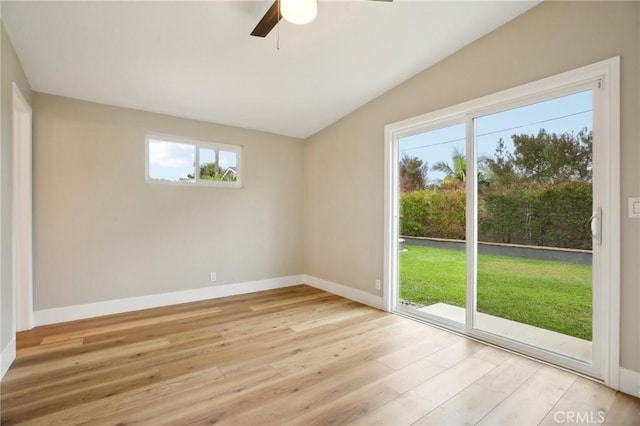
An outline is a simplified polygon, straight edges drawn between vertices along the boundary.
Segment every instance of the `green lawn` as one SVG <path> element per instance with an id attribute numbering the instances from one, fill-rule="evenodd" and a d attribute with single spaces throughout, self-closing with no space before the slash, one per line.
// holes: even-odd
<path id="1" fill-rule="evenodd" d="M 478 259 L 478 311 L 588 340 L 592 337 L 591 321 L 592 311 L 591 266 L 553 261 L 534 260 L 493 255 L 479 254 Z M 465 253 L 461 251 L 406 245 L 408 251 L 400 254 L 400 299 L 426 306 L 441 302 L 461 307 L 465 307 Z"/>

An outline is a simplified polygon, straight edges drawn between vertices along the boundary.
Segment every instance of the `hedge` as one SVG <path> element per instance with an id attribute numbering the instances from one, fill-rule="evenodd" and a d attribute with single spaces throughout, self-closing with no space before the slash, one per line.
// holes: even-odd
<path id="1" fill-rule="evenodd" d="M 465 203 L 466 197 L 464 191 L 457 190 L 441 191 L 426 189 L 401 195 L 401 209 L 400 234 L 408 236 L 417 236 L 454 239 L 465 239 Z"/>
<path id="2" fill-rule="evenodd" d="M 479 196 L 478 212 L 479 216 L 478 237 L 479 241 L 581 249 L 591 249 L 592 241 L 588 221 L 592 211 L 592 184 L 587 182 L 565 182 L 552 185 L 541 184 L 524 187 L 494 188 L 483 189 Z M 465 240 L 465 194 L 463 189 L 425 189 L 401 195 L 400 205 L 401 209 L 400 231 L 402 235 Z"/>

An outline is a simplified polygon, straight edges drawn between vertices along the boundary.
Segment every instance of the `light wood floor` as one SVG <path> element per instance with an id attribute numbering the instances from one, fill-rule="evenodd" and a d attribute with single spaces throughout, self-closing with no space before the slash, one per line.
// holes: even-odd
<path id="1" fill-rule="evenodd" d="M 314 424 L 460 425 L 465 424 L 497 425 L 554 424 L 599 424 L 602 419 L 609 425 L 640 425 L 640 401 L 585 379 L 485 345 L 306 286 L 296 287 L 37 328 L 18 335 L 18 357 L 1 384 L 2 424 L 118 425 L 147 424 L 309 425 Z"/>

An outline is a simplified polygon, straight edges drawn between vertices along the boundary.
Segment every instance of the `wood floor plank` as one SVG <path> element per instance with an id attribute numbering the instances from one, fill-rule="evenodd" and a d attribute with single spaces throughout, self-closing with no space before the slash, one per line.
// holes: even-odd
<path id="1" fill-rule="evenodd" d="M 305 352 L 311 351 L 342 341 L 350 341 L 351 338 L 356 337 L 370 330 L 398 323 L 398 317 L 383 315 L 378 311 L 364 320 L 356 319 L 343 322 L 338 325 L 333 324 L 299 332 L 293 332 L 292 338 L 285 344 L 270 341 L 268 345 L 261 350 L 261 360 L 271 364 Z M 254 361 L 249 357 L 240 359 L 223 360 L 218 364 L 225 375 L 247 368 Z"/>
<path id="2" fill-rule="evenodd" d="M 208 316 L 212 314 L 222 312 L 218 307 L 212 307 L 188 312 L 180 313 L 153 318 L 144 319 L 125 323 L 118 323 L 91 329 L 67 333 L 50 335 L 43 338 L 41 344 L 45 345 L 47 344 L 61 342 L 89 336 L 93 334 L 98 334 L 135 328 L 147 325 L 160 325 L 164 323 L 189 318 L 194 318 L 204 316 Z"/>
<path id="3" fill-rule="evenodd" d="M 76 337 L 78 338 L 68 339 L 64 341 L 47 344 L 43 344 L 24 347 L 17 349 L 16 354 L 17 356 L 24 357 L 36 355 L 42 355 L 49 354 L 53 352 L 57 352 L 58 353 L 62 350 L 70 348 L 76 348 L 81 347 L 84 343 L 84 337 Z"/>
<path id="4" fill-rule="evenodd" d="M 272 363 L 271 365 L 282 374 L 286 375 L 299 370 L 309 368 L 327 363 L 338 358 L 348 357 L 355 354 L 379 351 L 385 352 L 392 351 L 396 346 L 405 347 L 410 345 L 411 340 L 408 340 L 409 336 L 402 331 L 402 325 L 392 325 L 388 327 L 379 327 L 365 332 L 357 336 L 350 338 L 348 342 L 343 341 L 339 341 L 326 345 L 321 346 L 309 351 L 301 351 L 286 358 Z"/>
<path id="5" fill-rule="evenodd" d="M 314 309 L 314 304 L 317 299 L 311 299 L 311 302 L 303 302 L 284 310 L 280 308 L 266 312 L 260 309 L 261 314 L 243 318 L 233 321 L 228 321 L 220 325 L 220 333 L 225 337 L 231 338 L 240 336 L 253 335 L 259 335 L 265 331 L 276 328 L 290 328 L 299 322 L 301 317 L 307 320 L 318 318 L 325 318 L 328 316 L 323 309 Z M 367 312 L 371 312 L 373 308 L 367 307 L 360 307 Z M 348 310 L 348 308 L 338 306 L 338 309 L 344 310 Z"/>
<path id="6" fill-rule="evenodd" d="M 105 350 L 103 353 L 88 353 L 60 359 L 37 366 L 33 366 L 11 369 L 2 381 L 7 383 L 20 382 L 24 383 L 37 382 L 43 378 L 50 377 L 56 377 L 66 375 L 72 371 L 76 372 L 82 370 L 90 368 L 92 364 L 106 358 L 113 362 L 117 359 L 121 363 L 125 363 L 129 359 L 138 357 L 144 353 L 148 353 L 156 349 L 168 346 L 170 343 L 165 338 L 148 341 L 135 343 Z"/>
<path id="7" fill-rule="evenodd" d="M 617 392 L 616 397 L 612 405 L 607 414 L 603 425 L 606 426 L 631 425 L 640 425 L 640 399 L 618 392 Z"/>
<path id="8" fill-rule="evenodd" d="M 353 423 L 354 426 L 391 426 L 412 425 L 416 420 L 421 418 L 425 413 L 421 399 L 405 393 L 374 410 L 355 419 Z"/>
<path id="9" fill-rule="evenodd" d="M 515 391 L 497 406 L 477 424 L 482 425 L 511 424 L 528 425 L 538 425 L 576 380 L 578 376 L 549 366 L 542 366 Z"/>
<path id="10" fill-rule="evenodd" d="M 172 422 L 172 417 L 182 417 L 194 414 L 199 408 L 204 406 L 209 412 L 222 400 L 241 398 L 244 392 L 255 387 L 259 387 L 266 383 L 271 383 L 278 378 L 278 373 L 269 366 L 260 363 L 251 369 L 231 378 L 224 377 L 211 382 L 204 376 L 200 379 L 187 386 L 181 386 L 168 392 L 157 391 L 153 397 L 146 397 L 132 404 L 123 405 L 120 409 L 102 413 L 98 416 L 88 416 L 84 421 L 86 425 L 123 424 L 130 425 L 169 424 L 185 424 Z M 130 394 L 134 398 L 138 397 L 140 392 Z"/>
<path id="11" fill-rule="evenodd" d="M 543 420 L 539 425 L 556 425 L 560 422 L 566 421 L 568 415 L 571 416 L 569 420 L 572 424 L 580 424 L 599 423 L 606 418 L 607 413 L 614 402 L 616 395 L 615 391 L 590 380 L 580 377 L 578 377 L 568 390 Z"/>
<path id="12" fill-rule="evenodd" d="M 41 327 L 17 334 L 17 357 L 0 385 L 1 425 L 187 425 L 208 424 L 249 425 L 342 424 L 403 426 L 413 424 L 551 424 L 556 413 L 596 410 L 607 414 L 604 424 L 620 426 L 640 424 L 640 400 L 613 391 L 597 383 L 415 321 L 381 311 L 305 285 L 171 306 Z"/>
<path id="13" fill-rule="evenodd" d="M 452 425 L 472 425 L 477 423 L 521 385 L 539 368 L 539 364 L 530 360 L 516 356 L 509 359 L 446 401 L 414 424 L 421 425 L 447 424 Z"/>
<path id="14" fill-rule="evenodd" d="M 276 307 L 280 307 L 297 303 L 307 301 L 318 299 L 331 296 L 331 294 L 326 292 L 318 292 L 317 294 L 313 294 L 291 298 L 285 299 L 279 299 L 271 300 L 257 304 L 249 306 L 250 310 L 259 311 L 265 309 Z"/>
<path id="15" fill-rule="evenodd" d="M 431 361 L 446 368 L 451 367 L 461 361 L 471 356 L 485 348 L 485 346 L 479 343 L 469 339 L 462 339 L 461 341 L 442 349 L 425 358 Z"/>
<path id="16" fill-rule="evenodd" d="M 420 419 L 457 393 L 496 367 L 495 365 L 479 359 L 470 357 L 449 369 L 439 366 L 443 371 L 406 392 L 400 397 L 364 416 L 356 424 L 394 425 L 393 420 L 394 413 L 401 414 L 402 424 L 412 424 Z"/>
<path id="17" fill-rule="evenodd" d="M 407 392 L 407 394 L 412 396 L 419 400 L 423 411 L 423 415 L 425 415 L 477 380 L 497 367 L 493 364 L 476 358 L 470 357 L 446 370 L 429 380 Z"/>
<path id="18" fill-rule="evenodd" d="M 290 328 L 295 331 L 302 331 L 317 327 L 324 325 L 333 324 L 340 322 L 346 319 L 361 317 L 367 314 L 370 310 L 369 308 L 353 306 L 339 312 L 333 312 L 328 316 L 326 311 L 321 311 L 322 315 L 319 317 L 310 319 L 291 325 Z"/>
<path id="19" fill-rule="evenodd" d="M 412 345 L 408 347 L 382 357 L 379 360 L 392 368 L 399 369 L 403 368 L 432 354 L 459 342 L 463 339 L 459 336 L 432 328 L 424 338 L 414 341 Z"/>
<path id="20" fill-rule="evenodd" d="M 407 392 L 445 370 L 445 368 L 427 359 L 422 359 L 402 369 L 394 371 L 394 372 L 382 380 L 384 384 L 401 394 Z"/>
<path id="21" fill-rule="evenodd" d="M 473 355 L 474 357 L 479 358 L 492 363 L 496 365 L 499 365 L 514 356 L 514 355 L 506 351 L 490 346 L 484 345 L 484 348 Z"/>
<path id="22" fill-rule="evenodd" d="M 119 352 L 115 349 L 105 350 L 100 354 L 94 350 L 92 362 L 83 364 L 77 364 L 75 368 L 64 370 L 62 375 L 54 369 L 55 375 L 47 371 L 34 377 L 34 380 L 23 380 L 3 382 L 3 398 L 13 398 L 25 394 L 33 398 L 44 398 L 48 394 L 61 388 L 68 387 L 72 388 L 85 386 L 87 383 L 102 382 L 115 375 L 123 375 L 134 374 L 141 370 L 152 368 L 162 368 L 168 364 L 174 368 L 186 359 L 194 365 L 198 365 L 199 359 L 215 351 L 217 345 L 215 339 L 211 343 L 193 348 L 173 347 L 166 345 L 151 351 L 137 351 L 129 356 L 121 357 L 126 352 Z M 31 369 L 28 367 L 19 367 L 20 370 Z M 49 361 L 42 366 L 47 366 L 53 361 Z"/>
<path id="23" fill-rule="evenodd" d="M 318 425 L 347 425 L 352 423 L 361 417 L 390 401 L 398 397 L 398 393 L 382 383 L 375 383 L 352 392 L 345 396 L 336 400 L 330 404 L 318 407 L 301 416 L 297 416 L 287 423 L 293 426 Z"/>
<path id="24" fill-rule="evenodd" d="M 34 418 L 34 424 L 65 425 L 86 423 L 94 419 L 107 416 L 142 404 L 146 402 L 153 401 L 167 395 L 171 395 L 182 390 L 188 390 L 196 384 L 206 381 L 212 383 L 222 378 L 220 371 L 214 366 L 206 370 L 202 370 L 182 376 L 178 378 L 145 386 L 135 390 L 112 395 L 106 398 L 62 410 L 57 410 L 46 415 Z M 11 419 L 7 422 L 11 424 Z"/>
<path id="25" fill-rule="evenodd" d="M 344 361 L 325 368 L 321 368 L 305 373 L 300 372 L 293 377 L 305 379 L 306 377 L 318 375 L 322 376 L 322 381 L 312 381 L 309 386 L 299 384 L 294 387 L 292 392 L 285 392 L 284 396 L 278 390 L 274 396 L 268 405 L 261 404 L 244 410 L 237 410 L 234 415 L 221 422 L 229 425 L 272 424 L 276 425 L 289 423 L 293 419 L 305 415 L 312 410 L 327 406 L 344 396 L 358 391 L 368 385 L 374 383 L 391 373 L 392 369 L 376 361 L 362 363 L 357 360 L 344 360 Z M 349 366 L 359 365 L 359 368 L 345 368 Z"/>
<path id="26" fill-rule="evenodd" d="M 77 388 L 63 388 L 54 394 L 49 392 L 45 398 L 35 400 L 30 393 L 17 398 L 7 398 L 5 402 L 4 417 L 16 422 L 21 422 L 34 417 L 44 416 L 53 411 L 58 411 L 84 404 L 91 401 L 102 400 L 114 394 L 136 389 L 158 381 L 156 377 L 160 377 L 160 372 L 157 368 L 145 369 L 125 376 L 117 376 L 101 382 Z"/>

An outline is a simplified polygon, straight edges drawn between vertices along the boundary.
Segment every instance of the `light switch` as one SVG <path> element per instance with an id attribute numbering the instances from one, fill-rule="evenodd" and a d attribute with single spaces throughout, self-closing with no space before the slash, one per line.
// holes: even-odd
<path id="1" fill-rule="evenodd" d="M 629 218 L 640 218 L 640 198 L 629 198 L 628 201 L 628 214 Z"/>

